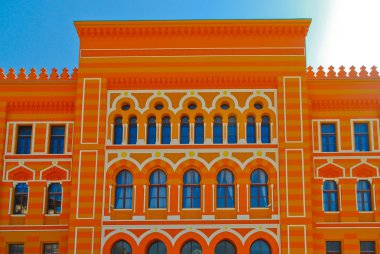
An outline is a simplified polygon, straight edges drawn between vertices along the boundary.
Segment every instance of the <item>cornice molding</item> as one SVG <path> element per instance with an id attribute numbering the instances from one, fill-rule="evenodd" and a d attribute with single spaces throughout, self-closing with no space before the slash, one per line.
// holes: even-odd
<path id="1" fill-rule="evenodd" d="M 36 112 L 74 112 L 75 106 L 74 101 L 10 101 L 12 102 L 7 102 L 7 111 Z"/>
<path id="2" fill-rule="evenodd" d="M 347 109 L 354 110 L 373 109 L 377 109 L 380 105 L 380 100 L 378 99 L 339 99 L 333 100 L 329 99 L 313 99 L 311 102 L 312 108 L 315 109 L 337 110 Z"/>
<path id="3" fill-rule="evenodd" d="M 364 66 L 360 67 L 360 71 L 358 72 L 356 71 L 356 67 L 352 65 L 349 69 L 349 73 L 348 71 L 347 73 L 344 66 L 340 66 L 338 72 L 336 72 L 334 67 L 332 66 L 328 67 L 328 72 L 326 73 L 323 66 L 319 66 L 317 72 L 313 72 L 313 67 L 309 66 L 306 73 L 308 79 L 353 79 L 351 80 L 358 79 L 380 79 L 379 73 L 376 66 L 371 67 L 371 71 L 369 73 L 367 70 L 366 66 Z"/>
<path id="4" fill-rule="evenodd" d="M 75 22 L 76 29 L 79 37 L 120 37 L 124 36 L 133 37 L 160 37 L 174 36 L 178 37 L 195 36 L 284 36 L 306 36 L 309 28 L 310 20 L 241 20 L 221 21 L 215 20 L 213 21 L 134 21 L 112 22 Z"/>
<path id="5" fill-rule="evenodd" d="M 9 81 L 19 81 L 17 82 L 24 81 L 64 81 L 77 80 L 78 73 L 78 69 L 74 68 L 70 76 L 70 74 L 68 69 L 67 68 L 63 68 L 61 74 L 59 74 L 57 69 L 53 68 L 49 76 L 46 69 L 42 68 L 39 74 L 37 72 L 35 68 L 31 68 L 29 73 L 27 76 L 25 69 L 23 68 L 20 69 L 18 74 L 16 74 L 14 69 L 10 68 L 7 74 L 5 74 L 3 69 L 0 68 L 0 82 Z"/>

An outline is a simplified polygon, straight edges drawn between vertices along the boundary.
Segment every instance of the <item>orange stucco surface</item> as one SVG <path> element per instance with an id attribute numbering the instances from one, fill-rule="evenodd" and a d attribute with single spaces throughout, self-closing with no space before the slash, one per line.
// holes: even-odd
<path id="1" fill-rule="evenodd" d="M 25 253 L 43 253 L 43 243 L 59 243 L 59 253 L 110 253 L 114 243 L 122 239 L 129 243 L 134 253 L 144 254 L 152 241 L 161 240 L 170 254 L 180 253 L 183 243 L 195 239 L 201 246 L 204 254 L 214 253 L 215 246 L 224 239 L 231 241 L 239 254 L 248 254 L 252 243 L 259 239 L 265 240 L 270 246 L 272 253 L 325 253 L 325 241 L 341 241 L 344 254 L 359 253 L 359 241 L 375 241 L 378 253 L 380 242 L 380 137 L 380 78 L 376 68 L 315 70 L 306 67 L 305 41 L 311 20 L 294 20 L 122 21 L 96 21 L 74 22 L 80 40 L 79 67 L 73 71 L 0 71 L 0 253 L 7 253 L 9 244 L 24 243 Z M 167 176 L 167 206 L 163 209 L 148 208 L 149 176 L 155 169 L 161 169 Z M 133 204 L 131 209 L 115 209 L 115 177 L 124 168 L 133 174 Z M 199 209 L 183 209 L 183 174 L 192 168 L 200 174 L 201 204 Z M 250 204 L 250 174 L 260 167 L 268 176 L 268 207 L 252 208 Z M 230 170 L 234 176 L 234 207 L 226 209 L 216 207 L 217 174 L 224 169 Z M 322 186 L 325 180 L 334 180 L 338 185 L 339 212 L 326 212 L 323 208 Z M 47 187 L 54 182 L 62 183 L 62 213 L 53 215 L 46 212 Z M 371 212 L 358 212 L 356 197 L 356 182 L 366 178 L 371 184 Z M 337 152 L 321 152 L 321 123 L 336 123 Z M 49 129 L 55 125 L 65 125 L 65 146 L 63 154 L 49 154 Z M 367 152 L 356 152 L 353 127 L 356 122 L 368 123 L 370 148 Z M 31 154 L 17 154 L 17 128 L 24 125 L 33 126 Z M 29 189 L 27 210 L 21 214 L 13 214 L 14 190 L 17 183 L 27 183 Z M 171 144 L 160 144 L 161 119 L 169 115 L 171 123 Z M 213 120 L 216 115 L 223 118 L 223 144 L 213 144 Z M 194 120 L 198 116 L 204 117 L 204 144 L 194 144 Z M 157 144 L 147 144 L 147 119 L 153 115 L 157 120 Z M 246 123 L 248 115 L 256 118 L 257 143 L 247 143 Z M 184 115 L 190 120 L 190 144 L 180 144 L 180 122 Z M 127 129 L 131 115 L 137 118 L 137 144 L 128 144 Z M 270 117 L 270 143 L 262 143 L 260 129 L 262 116 Z M 231 115 L 237 119 L 237 144 L 228 143 L 228 119 Z M 124 131 L 122 144 L 114 144 L 114 122 L 116 117 L 122 117 Z M 121 110 L 126 102 L 131 106 L 128 110 Z M 196 109 L 188 110 L 188 104 L 196 104 Z M 229 109 L 221 109 L 222 104 L 229 104 Z M 154 109 L 159 102 L 164 109 Z M 262 105 L 261 109 L 254 108 L 256 103 Z"/>

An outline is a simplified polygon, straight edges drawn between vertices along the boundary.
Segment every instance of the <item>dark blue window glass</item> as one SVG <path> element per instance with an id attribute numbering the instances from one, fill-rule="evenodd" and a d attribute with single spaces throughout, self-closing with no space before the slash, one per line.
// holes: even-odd
<path id="1" fill-rule="evenodd" d="M 137 118 L 135 117 L 131 117 L 129 120 L 128 140 L 128 144 L 136 144 L 137 142 Z"/>
<path id="2" fill-rule="evenodd" d="M 375 242 L 373 241 L 360 241 L 360 254 L 374 254 L 376 253 L 375 246 Z"/>
<path id="3" fill-rule="evenodd" d="M 324 207 L 324 211 L 338 211 L 338 194 L 337 185 L 335 181 L 328 180 L 330 181 L 325 181 L 323 185 L 323 197 Z"/>
<path id="4" fill-rule="evenodd" d="M 162 120 L 162 133 L 161 143 L 164 144 L 170 144 L 171 140 L 171 127 L 170 118 L 168 117 L 164 117 Z"/>
<path id="5" fill-rule="evenodd" d="M 341 242 L 339 241 L 327 241 L 326 244 L 326 254 L 341 254 Z"/>
<path id="6" fill-rule="evenodd" d="M 111 251 L 111 254 L 132 254 L 132 250 L 130 245 L 125 241 L 124 240 L 120 240 L 113 244 Z"/>
<path id="7" fill-rule="evenodd" d="M 132 175 L 129 171 L 125 170 L 123 170 L 117 174 L 116 178 L 115 199 L 115 206 L 114 204 L 115 209 L 131 209 L 132 207 L 133 193 L 133 179 Z"/>
<path id="8" fill-rule="evenodd" d="M 114 144 L 122 144 L 123 138 L 123 128 L 122 117 L 116 117 L 114 123 Z"/>
<path id="9" fill-rule="evenodd" d="M 218 117 L 214 117 L 213 134 L 213 143 L 216 144 L 222 144 L 223 142 L 223 127 L 222 118 L 217 116 Z"/>
<path id="10" fill-rule="evenodd" d="M 356 123 L 354 124 L 355 140 L 355 151 L 369 151 L 369 139 L 368 124 L 366 123 Z"/>
<path id="11" fill-rule="evenodd" d="M 62 187 L 60 183 L 53 183 L 49 185 L 48 192 L 48 198 L 47 213 L 50 214 L 59 214 L 61 213 L 62 195 Z"/>
<path id="12" fill-rule="evenodd" d="M 215 248 L 215 254 L 236 254 L 236 249 L 235 247 L 230 241 L 226 240 L 221 240 L 223 241 L 219 242 Z"/>
<path id="13" fill-rule="evenodd" d="M 147 143 L 150 144 L 156 144 L 156 118 L 154 117 L 150 117 L 148 120 L 148 124 L 147 129 L 148 127 L 147 134 Z"/>
<path id="14" fill-rule="evenodd" d="M 189 170 L 184 174 L 183 181 L 183 208 L 200 208 L 200 199 L 201 195 L 200 190 L 200 176 L 198 172 L 194 170 Z"/>
<path id="15" fill-rule="evenodd" d="M 195 118 L 195 144 L 203 144 L 204 142 L 204 124 L 203 117 L 199 116 Z"/>
<path id="16" fill-rule="evenodd" d="M 32 127 L 33 126 L 19 126 L 18 129 L 18 133 L 17 150 L 17 154 L 30 154 L 31 143 Z"/>
<path id="17" fill-rule="evenodd" d="M 257 240 L 251 245 L 250 251 L 250 254 L 271 254 L 271 249 L 268 243 L 265 241 L 261 239 Z"/>
<path id="18" fill-rule="evenodd" d="M 366 180 L 359 180 L 357 184 L 357 202 L 358 210 L 361 211 L 372 211 L 371 196 L 371 184 Z"/>
<path id="19" fill-rule="evenodd" d="M 234 117 L 229 117 L 228 120 L 228 143 L 232 144 L 236 144 L 237 142 L 237 127 L 236 118 Z"/>
<path id="20" fill-rule="evenodd" d="M 15 188 L 14 197 L 14 209 L 13 213 L 16 214 L 22 214 L 26 213 L 28 204 L 28 187 L 26 183 L 18 183 Z"/>
<path id="21" fill-rule="evenodd" d="M 10 244 L 9 247 L 9 254 L 24 254 L 24 244 Z"/>
<path id="22" fill-rule="evenodd" d="M 268 116 L 264 116 L 262 117 L 261 130 L 261 142 L 264 143 L 271 143 L 270 123 L 270 118 Z"/>
<path id="23" fill-rule="evenodd" d="M 247 143 L 256 143 L 256 127 L 255 118 L 252 116 L 248 116 L 247 119 L 246 131 Z"/>
<path id="24" fill-rule="evenodd" d="M 322 152 L 335 152 L 336 150 L 336 128 L 335 124 L 321 124 L 321 128 L 322 148 Z"/>
<path id="25" fill-rule="evenodd" d="M 165 173 L 163 171 L 159 170 L 155 170 L 150 176 L 149 198 L 149 208 L 166 208 L 167 202 L 166 203 L 167 195 L 167 190 L 166 185 L 167 177 Z"/>
<path id="26" fill-rule="evenodd" d="M 156 240 L 158 241 L 153 242 L 150 246 L 148 250 L 148 254 L 167 254 L 167 250 L 165 245 L 162 241 Z"/>
<path id="27" fill-rule="evenodd" d="M 234 199 L 235 196 L 234 191 L 234 175 L 229 170 L 225 169 L 222 169 L 217 176 L 217 207 L 220 208 L 234 208 L 235 204 Z"/>
<path id="28" fill-rule="evenodd" d="M 252 172 L 250 178 L 251 182 L 250 191 L 251 207 L 268 207 L 268 178 L 266 172 L 261 169 L 257 169 Z"/>
<path id="29" fill-rule="evenodd" d="M 64 149 L 65 131 L 65 127 L 63 126 L 53 126 L 51 127 L 50 140 L 50 154 L 62 154 L 64 153 Z"/>
<path id="30" fill-rule="evenodd" d="M 189 134 L 190 130 L 189 123 L 189 118 L 187 117 L 183 117 L 181 118 L 180 135 L 180 143 L 183 144 L 189 144 Z"/>
<path id="31" fill-rule="evenodd" d="M 195 240 L 191 240 L 187 242 L 186 242 L 181 249 L 181 254 L 202 254 L 202 249 L 198 242 L 194 241 Z"/>

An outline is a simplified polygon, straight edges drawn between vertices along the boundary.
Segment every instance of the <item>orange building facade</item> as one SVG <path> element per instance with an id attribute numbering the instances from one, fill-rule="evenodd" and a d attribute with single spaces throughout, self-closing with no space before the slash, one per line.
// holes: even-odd
<path id="1" fill-rule="evenodd" d="M 27 74 L 23 68 L 16 74 L 12 68 L 6 73 L 0 69 L 0 206 L 0 253 L 84 253 L 185 254 L 352 253 L 380 253 L 380 78 L 376 67 L 344 70 L 306 68 L 305 40 L 311 20 L 220 20 L 216 21 L 98 21 L 74 22 L 80 39 L 79 66 L 70 74 L 67 69 L 37 72 L 33 69 Z"/>

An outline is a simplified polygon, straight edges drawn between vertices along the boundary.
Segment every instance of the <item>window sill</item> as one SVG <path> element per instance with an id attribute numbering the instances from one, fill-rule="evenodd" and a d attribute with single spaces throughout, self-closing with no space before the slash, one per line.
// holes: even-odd
<path id="1" fill-rule="evenodd" d="M 202 209 L 200 208 L 182 208 L 183 211 L 199 211 Z"/>
<path id="2" fill-rule="evenodd" d="M 250 210 L 267 210 L 271 209 L 271 207 L 250 207 Z"/>
<path id="3" fill-rule="evenodd" d="M 374 213 L 374 211 L 359 211 L 358 210 L 359 214 L 367 214 Z"/>
<path id="4" fill-rule="evenodd" d="M 46 217 L 58 217 L 62 214 L 45 214 Z"/>
<path id="5" fill-rule="evenodd" d="M 151 211 L 167 211 L 167 208 L 149 208 L 146 210 Z"/>
<path id="6" fill-rule="evenodd" d="M 342 211 L 324 211 L 324 213 L 329 214 L 338 214 Z"/>
<path id="7" fill-rule="evenodd" d="M 28 214 L 10 214 L 10 216 L 15 217 L 24 217 Z"/>
<path id="8" fill-rule="evenodd" d="M 118 208 L 116 209 L 111 209 L 114 211 L 132 211 L 132 208 Z"/>
<path id="9" fill-rule="evenodd" d="M 216 210 L 236 210 L 236 208 L 216 208 Z"/>

